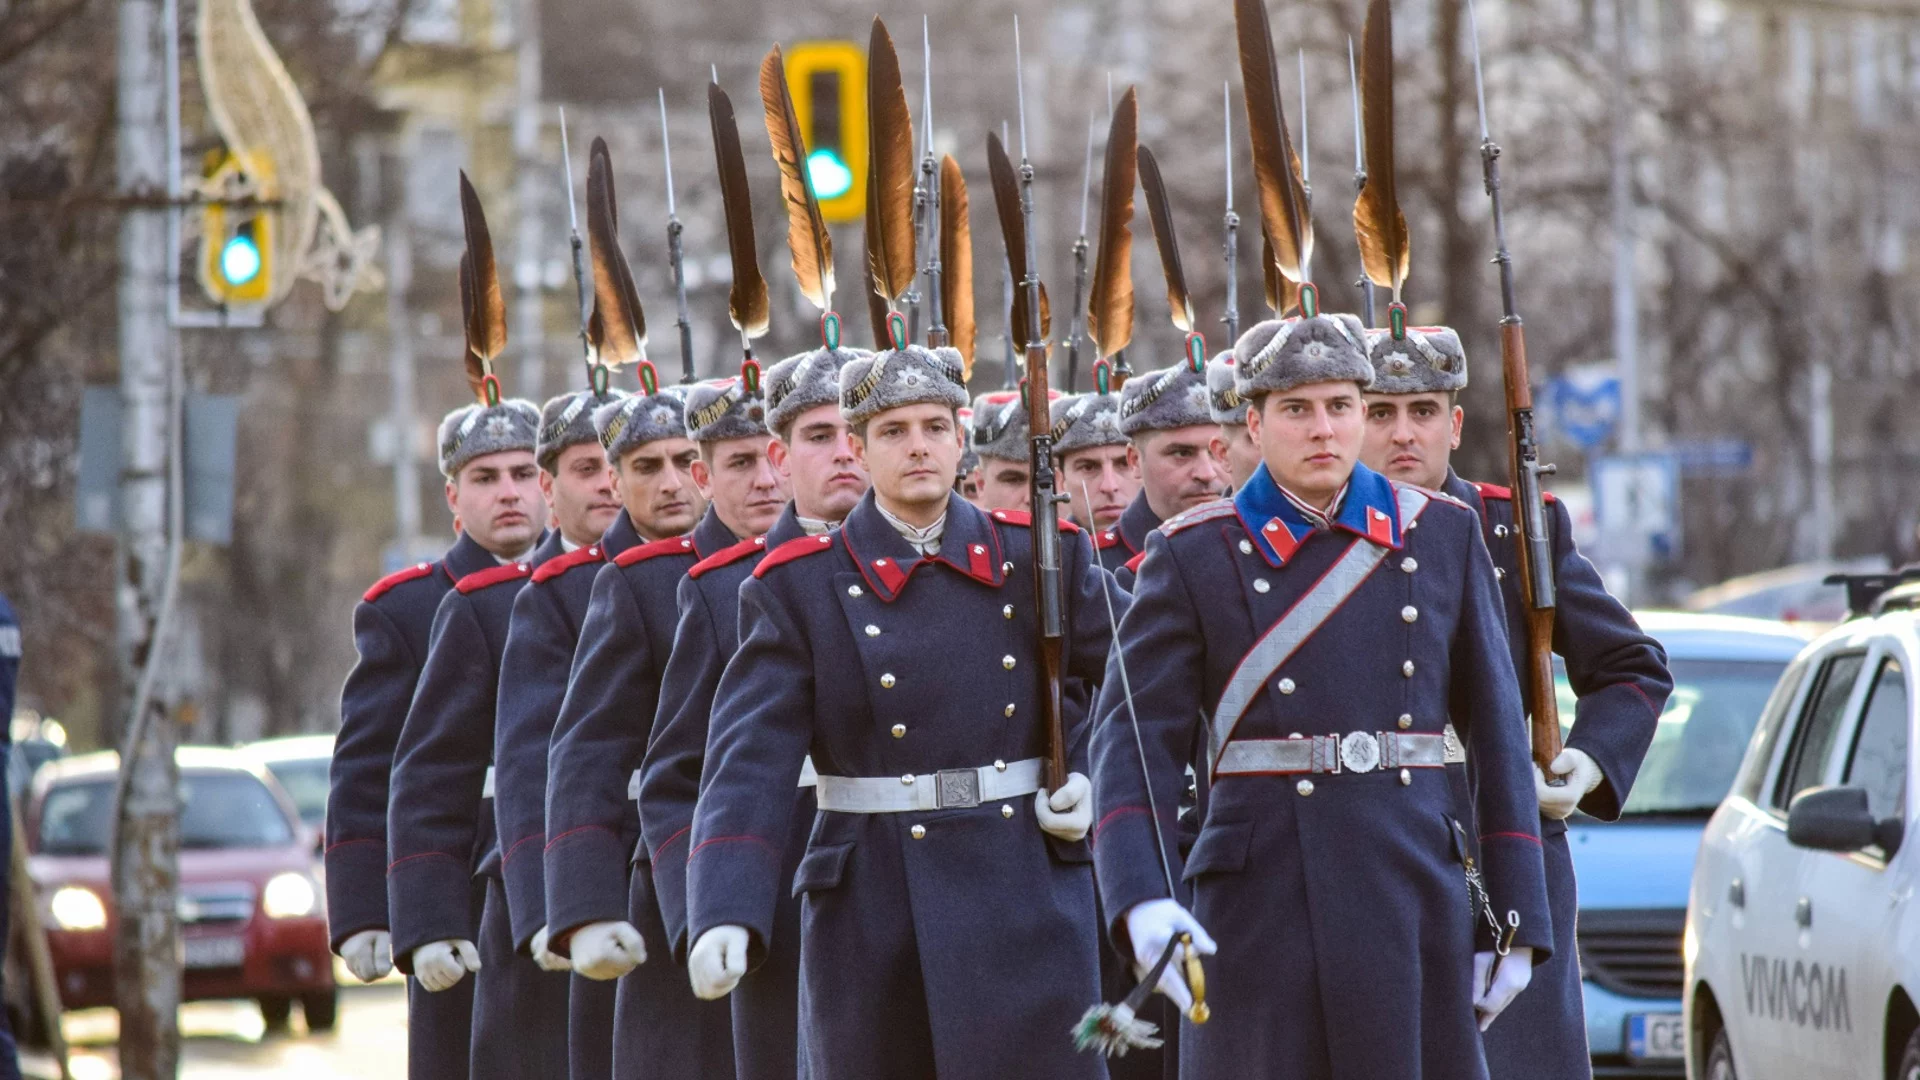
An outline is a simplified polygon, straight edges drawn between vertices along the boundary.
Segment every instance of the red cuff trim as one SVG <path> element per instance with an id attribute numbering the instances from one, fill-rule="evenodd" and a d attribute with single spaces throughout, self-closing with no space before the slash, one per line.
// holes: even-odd
<path id="1" fill-rule="evenodd" d="M 652 861 L 657 865 L 660 861 L 660 856 L 677 841 L 682 837 L 690 833 L 691 825 L 679 829 L 673 834 L 654 851 Z"/>
<path id="2" fill-rule="evenodd" d="M 562 840 L 577 833 L 592 831 L 600 831 L 612 834 L 613 830 L 605 826 L 599 825 L 587 825 L 570 829 L 554 837 L 545 844 L 543 851 L 551 851 Z"/>
<path id="3" fill-rule="evenodd" d="M 1661 710 L 1655 706 L 1651 699 L 1636 683 L 1630 682 L 1615 684 L 1623 686 L 1640 696 L 1649 709 L 1657 718 Z"/>
<path id="4" fill-rule="evenodd" d="M 1149 811 L 1143 806 L 1124 806 L 1113 810 L 1106 814 L 1096 826 L 1093 834 L 1096 838 L 1105 827 L 1119 817 L 1130 814 L 1137 814 L 1146 815 Z"/>
<path id="5" fill-rule="evenodd" d="M 388 869 L 389 873 L 403 864 L 415 860 L 436 857 L 454 859 L 458 860 L 458 857 L 450 853 L 434 851 L 419 853 L 404 857 L 389 864 Z"/>
<path id="6" fill-rule="evenodd" d="M 384 846 L 384 841 L 380 839 L 370 838 L 357 839 L 340 841 L 330 845 L 325 850 L 325 854 L 337 849 L 358 844 L 380 844 Z"/>
<path id="7" fill-rule="evenodd" d="M 1478 838 L 1483 842 L 1491 839 L 1504 838 L 1520 839 L 1540 846 L 1540 841 L 1538 837 L 1530 834 L 1515 832 L 1497 832 L 1489 834 L 1483 834 Z"/>
<path id="8" fill-rule="evenodd" d="M 694 847 L 689 853 L 688 861 L 708 846 L 734 842 L 749 842 L 761 845 L 777 856 L 781 853 L 778 849 L 761 837 L 748 835 L 732 836 L 711 838 Z"/>
<path id="9" fill-rule="evenodd" d="M 503 865 L 511 859 L 516 851 L 522 846 L 531 841 L 544 841 L 544 834 L 530 834 L 517 841 L 508 848 L 502 858 Z"/>

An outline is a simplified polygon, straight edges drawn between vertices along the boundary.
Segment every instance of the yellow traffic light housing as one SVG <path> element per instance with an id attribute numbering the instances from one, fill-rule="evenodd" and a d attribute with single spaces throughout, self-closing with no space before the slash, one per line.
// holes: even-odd
<path id="1" fill-rule="evenodd" d="M 860 46 L 848 41 L 813 41 L 797 43 L 784 53 L 784 63 L 796 114 L 806 143 L 808 174 L 825 220 L 843 224 L 864 219 L 869 159 L 866 89 L 867 58 Z"/>
<path id="2" fill-rule="evenodd" d="M 265 305 L 272 291 L 274 218 L 270 208 L 237 206 L 215 201 L 204 207 L 200 276 L 202 287 L 213 302 L 230 307 Z M 257 194 L 272 190 L 270 166 L 258 155 L 235 153 L 223 157 L 212 170 L 205 186 L 208 191 L 244 190 Z"/>

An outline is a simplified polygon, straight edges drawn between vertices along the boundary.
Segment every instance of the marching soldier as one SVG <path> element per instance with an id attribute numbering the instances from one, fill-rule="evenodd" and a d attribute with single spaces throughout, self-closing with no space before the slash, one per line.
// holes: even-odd
<path id="1" fill-rule="evenodd" d="M 413 565 L 385 577 L 369 588 L 354 613 L 354 636 L 359 659 L 343 686 L 340 727 L 331 767 L 325 860 L 330 937 L 351 972 L 364 982 L 384 977 L 394 962 L 387 882 L 389 784 L 401 731 L 427 656 L 435 611 L 457 581 L 530 554 L 548 513 L 537 482 L 531 402 L 511 401 L 491 409 L 471 404 L 453 411 L 440 423 L 440 469 L 447 479 L 445 498 L 459 530 L 458 539 L 438 561 Z M 441 993 L 428 993 L 417 979 L 408 981 L 408 1076 L 467 1080 L 473 1006 L 472 983 Z M 470 879 L 457 903 L 476 919 L 484 889 Z"/>
<path id="2" fill-rule="evenodd" d="M 1522 988 L 1552 945 L 1526 739 L 1492 565 L 1472 512 L 1452 500 L 1392 482 L 1356 463 L 1363 432 L 1361 390 L 1372 380 L 1359 321 L 1347 315 L 1261 322 L 1237 343 L 1235 374 L 1264 463 L 1235 496 L 1176 516 L 1149 537 L 1132 605 L 1124 619 L 1093 731 L 1101 819 L 1094 850 L 1111 930 L 1146 970 L 1181 933 L 1212 958 L 1207 979 L 1214 1019 L 1180 1031 L 1182 1076 L 1485 1077 L 1476 1020 L 1489 1023 Z M 1168 894 L 1161 847 L 1196 747 L 1212 778 L 1197 841 L 1183 866 L 1192 912 Z M 1444 771 L 1449 716 L 1469 743 L 1478 771 L 1479 859 L 1473 856 Z M 1183 1006 L 1192 1000 L 1174 965 L 1159 986 Z"/>
<path id="3" fill-rule="evenodd" d="M 768 550 L 804 536 L 820 536 L 839 526 L 867 490 L 866 475 L 853 450 L 849 428 L 838 407 L 839 370 L 850 359 L 872 355 L 862 350 L 823 348 L 784 359 L 767 372 L 768 425 L 775 437 L 768 450 L 774 466 L 787 476 L 794 499 L 766 535 L 741 542 L 694 565 L 678 585 L 679 623 L 662 678 L 659 713 L 642 775 L 639 808 L 667 939 L 676 963 L 684 963 L 687 950 L 686 864 L 715 690 L 725 666 L 738 647 L 738 593 Z M 742 1080 L 792 1080 L 801 1066 L 798 1045 L 799 900 L 783 892 L 779 899 L 768 959 L 731 997 L 736 1074 Z M 804 768 L 795 798 L 794 823 L 784 849 L 781 880 L 790 882 L 805 848 L 815 809 L 812 777 Z"/>
<path id="4" fill-rule="evenodd" d="M 812 1080 L 852 1077 L 1100 1077 L 1100 1059 L 1076 1054 L 1066 1034 L 1099 988 L 1093 888 L 1083 842 L 1092 800 L 1077 771 L 1057 792 L 1042 791 L 1045 738 L 1032 643 L 1038 638 L 1030 530 L 1023 512 L 978 510 L 951 493 L 949 481 L 960 452 L 955 411 L 967 402 L 958 352 L 908 346 L 847 363 L 841 374 L 841 406 L 874 487 L 835 533 L 792 540 L 766 555 L 740 591 L 740 646 L 718 685 L 688 865 L 689 972 L 701 997 L 724 996 L 769 955 L 780 896 L 795 890 L 802 898 L 801 1035 Z M 1110 642 L 1103 575 L 1078 530 L 1068 526 L 1063 559 L 1067 619 L 1061 677 L 1095 681 Z M 810 753 L 819 774 L 812 836 L 790 888 L 783 857 L 793 825 L 791 792 Z M 1065 746 L 1074 769 L 1085 763 L 1085 723 L 1073 717 Z"/>
<path id="5" fill-rule="evenodd" d="M 1555 941 L 1551 958 L 1537 968 L 1530 988 L 1484 1037 L 1490 1073 L 1496 1079 L 1589 1077 L 1591 1068 L 1575 939 L 1577 892 L 1564 821 L 1577 809 L 1607 821 L 1619 817 L 1672 686 L 1663 650 L 1606 589 L 1596 570 L 1576 549 L 1566 508 L 1549 497 L 1556 606 L 1553 644 L 1578 699 L 1577 718 L 1552 769 L 1559 783 L 1549 784 L 1536 765 L 1534 772 Z M 1450 467 L 1450 452 L 1458 447 L 1465 416 L 1456 399 L 1468 380 L 1466 358 L 1456 332 L 1444 327 L 1408 328 L 1400 341 L 1384 330 L 1372 335 L 1373 386 L 1366 396 L 1366 431 L 1362 456 L 1367 465 L 1394 480 L 1443 492 L 1477 509 L 1500 584 L 1516 667 L 1522 662 L 1524 609 L 1511 531 L 1517 526 L 1508 488 L 1462 480 Z"/>
<path id="6" fill-rule="evenodd" d="M 1209 414 L 1220 429 L 1212 448 L 1214 458 L 1225 463 L 1232 492 L 1244 487 L 1261 462 L 1260 449 L 1249 433 L 1246 419 L 1248 404 L 1240 396 L 1234 381 L 1233 352 L 1221 352 L 1208 362 L 1206 373 Z"/>
<path id="7" fill-rule="evenodd" d="M 496 722 L 501 710 L 525 707 L 506 686 L 506 679 L 529 674 L 527 631 L 515 626 L 519 598 L 532 577 L 574 549 L 593 547 L 618 511 L 603 461 L 593 443 L 589 406 L 598 394 L 557 395 L 538 414 L 535 456 L 556 527 L 526 560 L 480 572 L 458 582 L 437 613 L 427 663 L 396 752 L 390 822 L 390 880 L 397 948 L 428 989 L 444 988 L 475 970 L 474 1068 L 476 1076 L 554 1074 L 567 1068 L 568 978 L 534 931 L 526 949 L 518 948 L 492 802 L 498 782 L 492 759 Z M 453 905 L 463 870 L 451 853 L 473 852 L 469 875 L 485 879 L 485 900 L 478 925 Z M 523 637 L 515 671 L 505 669 L 510 639 Z"/>
<path id="8" fill-rule="evenodd" d="M 588 389 L 554 399 L 543 427 L 538 458 L 560 520 L 562 553 L 540 564 L 515 600 L 501 668 L 494 750 L 495 795 L 493 808 L 502 850 L 501 873 L 510 921 L 512 949 L 550 971 L 566 970 L 568 963 L 548 951 L 542 864 L 548 743 L 566 688 L 579 629 L 597 567 L 644 541 L 629 507 L 623 504 L 619 475 L 604 453 L 594 421 L 599 410 L 615 415 L 626 394 Z M 614 986 L 576 976 L 569 982 L 569 1077 L 579 1080 L 610 1076 Z M 658 525 L 688 527 L 697 498 L 679 470 L 668 468 L 679 511 Z M 598 541 L 582 544 L 564 527 L 569 518 L 583 519 L 585 531 L 600 530 Z M 642 500 L 640 521 L 653 530 L 657 523 Z"/>
<path id="9" fill-rule="evenodd" d="M 1055 462 L 1074 522 L 1089 532 L 1101 566 L 1110 571 L 1119 570 L 1132 555 L 1120 540 L 1117 522 L 1139 493 L 1139 476 L 1128 460 L 1130 441 L 1120 427 L 1119 398 L 1109 393 L 1093 392 L 1061 398 L 1052 405 Z"/>
<path id="10" fill-rule="evenodd" d="M 1144 552 L 1146 536 L 1166 518 L 1220 497 L 1228 481 L 1212 447 L 1219 431 L 1211 413 L 1205 374 L 1183 362 L 1130 379 L 1120 395 L 1120 430 L 1129 437 L 1128 461 L 1140 483 L 1140 490 L 1113 528 L 1117 547 L 1130 553 L 1115 574 L 1123 587 L 1131 589 L 1133 569 Z"/>
<path id="11" fill-rule="evenodd" d="M 1030 437 L 1025 393 L 1008 389 L 985 394 L 975 399 L 970 423 L 966 432 L 968 445 L 979 459 L 978 498 L 969 500 L 982 510 L 1023 509 L 1029 505 L 1031 476 L 1028 441 Z M 1060 394 L 1050 391 L 1049 402 L 1058 402 Z"/>
<path id="12" fill-rule="evenodd" d="M 981 479 L 979 473 L 982 462 L 980 455 L 971 447 L 971 433 L 973 426 L 973 409 L 965 408 L 957 412 L 963 443 L 963 452 L 957 468 L 957 476 L 954 487 L 956 492 L 969 502 L 979 507 Z"/>
<path id="13" fill-rule="evenodd" d="M 619 979 L 613 1067 L 618 1078 L 732 1075 L 733 1065 L 728 1008 L 695 1000 L 666 940 L 634 799 L 678 615 L 673 604 L 678 583 L 692 565 L 771 528 L 787 498 L 768 456 L 763 400 L 738 377 L 696 383 L 687 394 L 683 417 L 676 422 L 662 409 L 639 407 L 608 448 L 619 456 L 627 446 L 689 436 L 700 447 L 691 472 L 710 506 L 691 533 L 631 548 L 596 575 L 567 694 L 550 745 L 545 866 L 550 947 L 570 957 L 577 972 L 596 979 Z"/>

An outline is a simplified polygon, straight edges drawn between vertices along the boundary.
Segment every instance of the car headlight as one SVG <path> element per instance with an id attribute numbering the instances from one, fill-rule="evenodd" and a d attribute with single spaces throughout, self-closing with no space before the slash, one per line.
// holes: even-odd
<path id="1" fill-rule="evenodd" d="M 289 872 L 278 875 L 268 881 L 262 895 L 262 909 L 268 917 L 277 919 L 310 916 L 316 911 L 318 897 L 311 879 L 304 873 Z"/>
<path id="2" fill-rule="evenodd" d="M 65 886 L 56 890 L 49 899 L 49 913 L 53 921 L 60 929 L 70 931 L 102 930 L 107 924 L 106 910 L 100 898 L 92 890 L 77 886 Z"/>

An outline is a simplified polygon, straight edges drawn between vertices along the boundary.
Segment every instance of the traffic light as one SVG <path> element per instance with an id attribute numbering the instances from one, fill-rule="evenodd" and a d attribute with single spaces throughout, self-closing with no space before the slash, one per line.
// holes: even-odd
<path id="1" fill-rule="evenodd" d="M 223 306 L 254 306 L 266 304 L 272 292 L 273 215 L 269 209 L 209 202 L 204 209 L 200 274 L 202 286 L 211 300 Z M 270 167 L 257 155 L 231 154 L 212 161 L 207 189 L 220 192 L 241 180 L 250 181 L 246 189 L 259 193 L 271 190 Z"/>
<path id="2" fill-rule="evenodd" d="M 858 45 L 847 41 L 815 41 L 795 44 L 785 55 L 785 69 L 796 113 L 808 150 L 807 172 L 826 221 L 843 223 L 862 220 L 865 210 L 868 162 L 866 82 L 866 55 Z"/>

